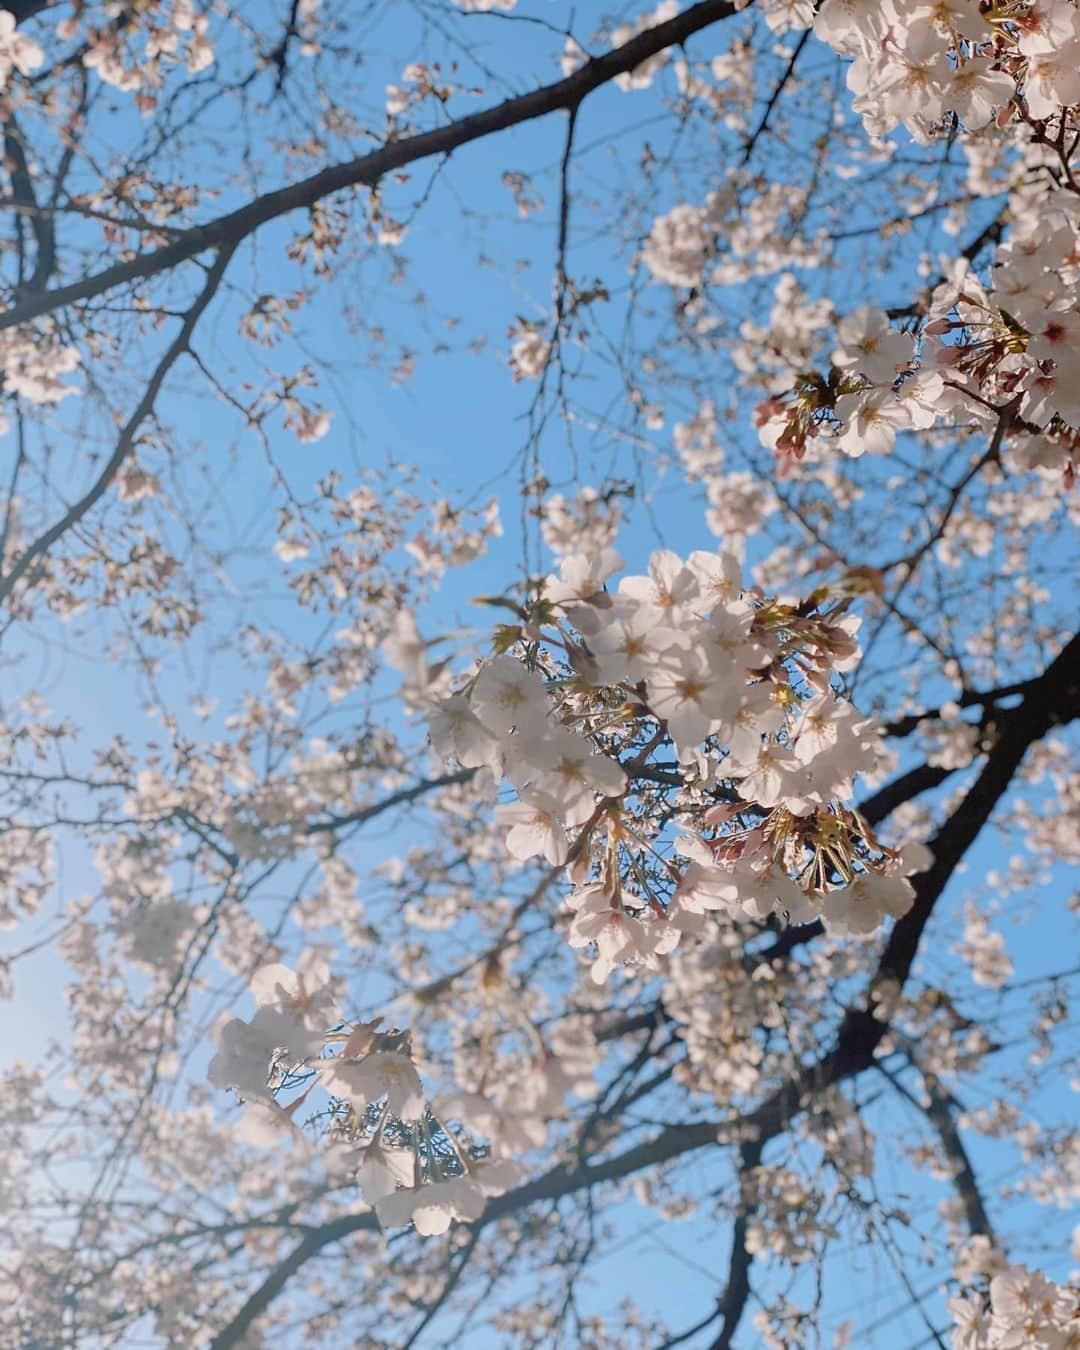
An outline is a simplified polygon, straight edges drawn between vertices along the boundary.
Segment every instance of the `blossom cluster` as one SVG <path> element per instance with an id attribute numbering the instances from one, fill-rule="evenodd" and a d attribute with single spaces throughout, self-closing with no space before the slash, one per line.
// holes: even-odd
<path id="1" fill-rule="evenodd" d="M 999 244 L 987 285 L 961 257 L 898 324 L 882 309 L 866 304 L 833 321 L 831 301 L 807 299 L 786 273 L 769 330 L 746 323 L 733 357 L 750 378 L 770 391 L 755 413 L 761 442 L 777 454 L 782 475 L 822 436 L 849 457 L 889 454 L 899 433 L 945 426 L 982 429 L 1001 455 L 1010 438 L 1023 431 L 1024 467 L 1057 467 L 1071 483 L 1080 447 L 1080 302 L 1076 262 L 1080 241 L 1075 179 L 1066 150 L 1080 97 L 1080 9 L 1068 0 L 983 7 L 967 0 L 931 4 L 917 0 L 827 0 L 823 5 L 773 4 L 765 12 L 773 27 L 806 27 L 850 59 L 848 84 L 876 142 L 901 124 L 919 141 L 961 127 L 978 138 L 970 146 L 1033 140 L 1025 154 L 1044 163 L 1045 175 L 1014 190 L 1010 234 Z M 738 228 L 749 210 L 765 214 L 763 238 L 789 233 L 778 226 L 784 211 L 732 169 L 701 205 L 681 202 L 655 219 L 639 257 L 654 279 L 693 294 L 686 311 L 705 335 L 713 321 L 700 296 L 709 285 L 724 285 L 778 261 L 769 254 L 752 263 Z M 782 260 L 789 267 L 823 259 L 811 256 L 822 240 L 796 236 Z M 971 183 L 982 196 L 1001 189 Z"/>
<path id="2" fill-rule="evenodd" d="M 328 1169 L 351 1175 L 384 1229 L 413 1225 L 422 1236 L 445 1232 L 453 1220 L 476 1220 L 483 1211 L 486 1197 L 504 1193 L 518 1181 L 517 1167 L 487 1146 L 478 1147 L 450 1121 L 488 1129 L 493 1136 L 503 1129 L 499 1107 L 481 1094 L 449 1094 L 434 1105 L 426 1097 L 408 1032 L 380 1029 L 378 1020 L 344 1024 L 338 1010 L 335 986 L 326 963 L 308 953 L 296 971 L 278 963 L 258 969 L 249 983 L 257 1009 L 250 1021 L 232 1017 L 218 1028 L 217 1052 L 208 1069 L 208 1080 L 218 1088 L 235 1088 L 245 1104 L 239 1135 L 251 1143 L 307 1147 L 307 1138 L 294 1121 L 302 1105 L 313 1104 L 320 1092 L 329 1102 L 319 1113 L 329 1124 Z"/>
<path id="3" fill-rule="evenodd" d="M 90 30 L 82 64 L 105 83 L 123 91 L 135 93 L 140 110 L 147 114 L 155 105 L 154 90 L 162 84 L 165 71 L 182 62 L 189 74 L 196 74 L 213 64 L 215 54 L 214 43 L 209 31 L 209 16 L 198 11 L 191 0 L 171 0 L 171 4 L 152 3 L 142 7 L 139 25 L 109 24 Z M 61 23 L 58 31 L 62 38 L 74 37 L 79 27 L 78 19 L 74 18 Z M 141 30 L 144 37 L 142 52 L 137 51 L 133 40 Z"/>
<path id="4" fill-rule="evenodd" d="M 988 1296 L 978 1293 L 957 1295 L 948 1301 L 953 1320 L 952 1343 L 955 1350 L 1004 1350 L 1022 1346 L 1030 1350 L 1062 1350 L 1080 1340 L 1080 1299 L 1075 1291 L 1054 1283 L 1039 1272 L 1030 1270 L 1025 1265 L 1009 1265 L 1000 1269 L 990 1278 Z"/>
<path id="5" fill-rule="evenodd" d="M 1080 241 L 1080 222 L 1066 214 L 1057 200 L 999 251 L 990 289 L 965 269 L 935 290 L 920 338 L 891 326 L 885 311 L 863 305 L 840 321 L 829 374 L 804 377 L 787 398 L 766 399 L 757 412 L 760 441 L 782 457 L 801 458 L 810 440 L 832 430 L 837 447 L 850 457 L 891 452 L 899 432 L 952 424 L 980 427 L 993 439 L 1017 424 L 1028 433 L 1027 458 L 1047 465 L 1057 463 L 1070 482 L 1080 445 L 1080 311 L 1077 307 L 1076 270 L 1070 261 Z"/>
<path id="6" fill-rule="evenodd" d="M 918 851 L 885 848 L 850 805 L 856 776 L 878 773 L 885 764 L 879 729 L 833 688 L 833 680 L 856 663 L 858 619 L 820 595 L 795 606 L 744 588 L 733 555 L 697 551 L 684 560 L 668 550 L 653 553 L 647 575 L 624 577 L 613 592 L 605 584 L 622 562 L 610 548 L 591 556 L 570 554 L 496 637 L 496 652 L 455 689 L 445 662 L 429 665 L 428 647 L 409 616 L 403 616 L 387 656 L 404 674 L 407 699 L 426 711 L 432 745 L 441 756 L 510 784 L 515 798 L 495 808 L 509 854 L 522 862 L 541 857 L 554 869 L 568 867 L 574 887 L 567 900 L 569 945 L 595 950 L 591 976 L 599 984 L 624 964 L 654 970 L 686 933 L 701 932 L 711 910 L 758 922 L 823 920 L 837 931 L 864 935 L 910 908 L 914 891 L 907 875 L 925 864 Z"/>
<path id="7" fill-rule="evenodd" d="M 52 333 L 27 327 L 0 334 L 0 379 L 4 388 L 10 395 L 19 396 L 34 404 L 41 405 L 55 404 L 78 392 L 76 387 L 63 382 L 63 377 L 80 367 L 80 357 L 76 348 L 59 344 Z M 7 420 L 0 411 L 0 433 L 7 430 Z"/>
<path id="8" fill-rule="evenodd" d="M 16 16 L 4 8 L 0 13 L 0 91 L 9 83 L 13 70 L 25 76 L 41 66 L 44 60 L 44 53 L 35 41 L 18 31 Z"/>
<path id="9" fill-rule="evenodd" d="M 968 0 L 827 0 L 816 15 L 805 14 L 817 37 L 853 60 L 847 75 L 848 88 L 857 96 L 855 104 L 871 137 L 881 137 L 902 123 L 916 140 L 925 142 L 955 118 L 971 131 L 987 126 L 997 113 L 999 126 L 1021 111 L 1035 119 L 1049 119 L 1080 100 L 1080 12 L 1067 0 L 998 5 L 990 9 Z"/>
<path id="10" fill-rule="evenodd" d="M 513 340 L 510 351 L 509 362 L 515 380 L 530 379 L 539 379 L 547 365 L 551 350 L 551 344 L 538 330 L 535 324 L 525 320 L 521 320 L 511 329 L 509 335 Z"/>

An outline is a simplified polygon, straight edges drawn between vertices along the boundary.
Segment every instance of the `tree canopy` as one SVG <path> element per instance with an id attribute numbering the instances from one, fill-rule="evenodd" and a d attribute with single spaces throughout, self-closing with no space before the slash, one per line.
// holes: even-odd
<path id="1" fill-rule="evenodd" d="M 284 1347 L 1077 1347 L 1080 1171 L 1074 1022 L 1080 812 L 1077 491 L 1080 432 L 1080 5 L 1058 0 L 464 0 L 10 0 L 0 15 L 0 644 L 0 984 L 8 1032 L 0 1079 L 0 1346 Z"/>

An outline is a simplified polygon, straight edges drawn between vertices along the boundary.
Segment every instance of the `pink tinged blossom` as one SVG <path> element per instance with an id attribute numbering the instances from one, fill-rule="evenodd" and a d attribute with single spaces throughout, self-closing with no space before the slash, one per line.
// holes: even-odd
<path id="1" fill-rule="evenodd" d="M 435 1236 L 446 1232 L 455 1220 L 469 1222 L 479 1219 L 484 1211 L 484 1192 L 470 1177 L 459 1178 L 423 1185 L 413 1190 L 399 1190 L 378 1200 L 375 1206 L 376 1215 L 382 1228 L 398 1228 L 413 1223 L 417 1232 L 424 1236 Z"/>
<path id="2" fill-rule="evenodd" d="M 1019 49 L 1026 57 L 1055 52 L 1067 47 L 1073 42 L 1080 40 L 1080 13 L 1069 0 L 1034 0 L 1025 13 L 1017 15 L 1015 19 L 1019 32 L 1018 41 Z"/>
<path id="3" fill-rule="evenodd" d="M 673 551 L 661 550 L 653 553 L 650 559 L 648 575 L 624 578 L 619 587 L 619 594 L 658 611 L 665 621 L 671 621 L 681 608 L 692 605 L 699 595 L 699 583 L 693 571 Z"/>
<path id="4" fill-rule="evenodd" d="M 880 108 L 890 117 L 905 124 L 919 142 L 925 142 L 930 125 L 941 117 L 945 104 L 945 93 L 951 73 L 943 42 L 933 28 L 928 25 L 911 31 L 906 47 L 880 71 L 877 87 Z"/>
<path id="5" fill-rule="evenodd" d="M 931 371 L 919 371 L 913 377 L 906 379 L 899 389 L 899 403 L 906 413 L 912 427 L 919 430 L 930 429 L 945 412 L 944 399 L 946 388 L 943 377 L 938 373 Z"/>
<path id="6" fill-rule="evenodd" d="M 485 728 L 499 736 L 507 735 L 513 730 L 534 732 L 542 728 L 550 707 L 543 681 L 520 661 L 509 655 L 502 655 L 485 664 L 476 679 L 471 700 L 473 709 Z"/>
<path id="7" fill-rule="evenodd" d="M 9 81 L 12 70 L 16 70 L 25 75 L 41 66 L 44 59 L 43 51 L 37 43 L 18 31 L 16 17 L 8 10 L 0 10 L 0 89 L 4 88 Z"/>
<path id="8" fill-rule="evenodd" d="M 374 1206 L 386 1197 L 394 1193 L 399 1185 L 409 1187 L 415 1179 L 415 1154 L 411 1149 L 391 1148 L 372 1142 L 364 1151 L 363 1160 L 357 1171 L 356 1180 L 367 1203 Z"/>
<path id="9" fill-rule="evenodd" d="M 889 8 L 879 0 L 824 0 L 814 21 L 814 34 L 839 52 L 857 53 L 870 47 L 882 37 L 890 18 Z"/>
<path id="10" fill-rule="evenodd" d="M 744 687 L 741 693 L 739 706 L 731 717 L 728 744 L 733 759 L 742 762 L 755 759 L 764 735 L 774 734 L 782 728 L 785 722 L 785 716 L 779 705 L 772 697 L 773 685 L 768 680 Z"/>
<path id="11" fill-rule="evenodd" d="M 951 38 L 953 33 L 972 40 L 986 40 L 992 31 L 977 6 L 972 5 L 971 0 L 922 0 L 908 8 L 913 24 L 932 28 L 943 38 Z"/>
<path id="12" fill-rule="evenodd" d="M 1025 420 L 1040 428 L 1045 428 L 1059 411 L 1058 382 L 1056 375 L 1047 375 L 1037 368 L 1032 371 L 1027 382 L 1021 412 Z M 1062 412 L 1063 420 L 1070 421 Z"/>
<path id="13" fill-rule="evenodd" d="M 738 706 L 741 683 L 732 671 L 730 660 L 726 657 L 719 673 L 701 650 L 691 649 L 684 652 L 670 652 L 666 664 L 651 672 L 647 682 L 649 705 L 656 715 L 664 720 L 680 752 L 695 749 L 723 724 L 724 719 L 730 717 Z"/>
<path id="14" fill-rule="evenodd" d="M 684 913 L 697 914 L 728 909 L 738 892 L 729 872 L 708 862 L 692 861 L 683 871 L 675 896 L 677 907 Z"/>
<path id="15" fill-rule="evenodd" d="M 805 764 L 815 756 L 836 745 L 841 724 L 853 718 L 856 712 L 851 704 L 839 699 L 829 691 L 818 695 L 802 705 L 800 716 L 792 734 L 796 756 Z"/>
<path id="16" fill-rule="evenodd" d="M 639 604 L 619 594 L 610 610 L 600 611 L 601 626 L 587 638 L 588 650 L 595 663 L 598 684 L 611 685 L 626 681 L 635 684 L 645 678 L 662 653 L 673 647 L 689 645 L 690 637 L 676 629 L 657 624 L 655 612 L 647 605 Z"/>
<path id="17" fill-rule="evenodd" d="M 696 578 L 702 608 L 708 610 L 717 605 L 727 605 L 739 598 L 742 589 L 741 568 L 738 560 L 731 552 L 715 553 L 697 549 L 688 556 L 687 565 Z"/>
<path id="18" fill-rule="evenodd" d="M 789 749 L 774 742 L 759 746 L 753 758 L 731 764 L 731 776 L 736 779 L 740 798 L 767 807 L 775 806 L 785 797 L 798 796 L 805 783 L 805 769 Z"/>
<path id="19" fill-rule="evenodd" d="M 429 716 L 428 724 L 432 745 L 441 757 L 455 759 L 465 768 L 489 767 L 497 773 L 501 767 L 501 753 L 498 743 L 476 716 L 468 700 L 461 696 L 454 696 L 436 704 Z"/>
<path id="20" fill-rule="evenodd" d="M 1080 313 L 1074 310 L 1042 310 L 1031 317 L 1027 325 L 1031 334 L 1027 347 L 1028 355 L 1039 361 L 1054 360 L 1059 366 L 1073 371 L 1080 377 Z"/>
<path id="21" fill-rule="evenodd" d="M 910 425 L 908 412 L 889 388 L 880 388 L 861 393 L 840 396 L 836 403 L 836 414 L 845 427 L 837 439 L 838 446 L 850 457 L 856 458 L 867 452 L 880 455 L 888 454 L 894 446 L 897 430 Z"/>
<path id="22" fill-rule="evenodd" d="M 861 306 L 839 323 L 837 331 L 838 347 L 832 352 L 832 362 L 838 369 L 864 375 L 873 384 L 891 384 L 897 374 L 909 364 L 914 354 L 914 343 L 911 336 L 891 329 L 888 317 L 884 311 L 868 306 Z"/>
<path id="23" fill-rule="evenodd" d="M 1024 96 L 1030 115 L 1037 119 L 1047 119 L 1056 115 L 1062 107 L 1068 107 L 1080 102 L 1080 40 L 1074 40 L 1058 50 L 1038 52 L 1029 57 L 1023 88 Z"/>
<path id="24" fill-rule="evenodd" d="M 319 1049 L 328 1030 L 340 1020 L 329 968 L 324 961 L 307 955 L 296 972 L 280 964 L 263 967 L 251 977 L 250 987 L 260 1014 L 274 1021 L 268 1024 L 275 1028 L 279 1044 L 298 1059 L 307 1058 Z"/>
<path id="25" fill-rule="evenodd" d="M 595 752 L 583 738 L 564 731 L 551 739 L 544 748 L 546 768 L 535 784 L 540 790 L 565 803 L 568 810 L 575 810 L 583 798 L 591 802 L 595 794 L 611 797 L 621 796 L 626 791 L 626 774 L 618 763 L 602 754 Z"/>
<path id="26" fill-rule="evenodd" d="M 770 914 L 777 913 L 796 923 L 805 921 L 810 915 L 807 898 L 800 888 L 783 869 L 771 863 L 763 872 L 750 867 L 738 873 L 737 907 L 749 917 L 764 921 Z"/>
<path id="27" fill-rule="evenodd" d="M 754 617 L 754 609 L 747 601 L 737 600 L 715 606 L 709 616 L 706 641 L 702 648 L 717 678 L 730 679 L 740 686 L 745 670 L 759 669 L 769 663 L 768 651 L 757 641 L 750 638 Z"/>
<path id="28" fill-rule="evenodd" d="M 217 1088 L 234 1087 L 242 1097 L 273 1101 L 272 1095 L 266 1085 L 271 1062 L 279 1045 L 272 1017 L 258 1013 L 250 1023 L 237 1018 L 228 1020 L 221 1028 L 217 1037 L 217 1052 L 208 1067 L 207 1078 Z"/>
<path id="29" fill-rule="evenodd" d="M 339 1020 L 329 967 L 326 962 L 316 957 L 307 956 L 302 958 L 297 972 L 281 964 L 262 967 L 253 974 L 250 985 L 257 1007 L 291 1015 L 317 1026 L 327 1027 Z"/>
<path id="30" fill-rule="evenodd" d="M 402 1120 L 419 1120 L 424 1112 L 424 1092 L 418 1073 L 407 1055 L 394 1051 L 377 1051 L 358 1061 L 347 1061 L 342 1058 L 320 1062 L 319 1067 L 322 1082 L 328 1091 L 351 1102 L 354 1107 L 362 1108 L 385 1098 L 391 1113 Z"/>
<path id="31" fill-rule="evenodd" d="M 715 865 L 711 848 L 698 836 L 683 834 L 675 840 L 675 850 L 690 861 L 684 869 L 676 893 L 676 905 L 681 912 L 697 914 L 728 908 L 738 899 L 738 882 L 731 869 Z"/>
<path id="32" fill-rule="evenodd" d="M 954 72 L 946 96 L 946 106 L 950 106 L 968 130 L 977 130 L 991 122 L 995 109 L 1007 105 L 1014 95 L 1016 88 L 1011 77 L 1003 71 L 990 69 L 990 60 L 983 58 L 970 58 L 961 68 Z"/>
<path id="33" fill-rule="evenodd" d="M 590 899 L 577 914 L 571 924 L 568 939 L 571 948 L 581 948 L 593 943 L 597 951 L 597 957 L 591 968 L 591 977 L 596 984 L 604 983 L 617 964 L 626 959 L 647 959 L 652 955 L 655 945 L 651 940 L 645 925 L 619 907 L 612 907 L 606 896 L 602 894 Z"/>
<path id="34" fill-rule="evenodd" d="M 561 866 L 567 859 L 569 844 L 564 826 L 561 822 L 562 804 L 553 795 L 536 790 L 527 790 L 522 793 L 518 802 L 496 807 L 496 820 L 503 829 L 507 829 L 506 848 L 511 857 L 524 861 L 541 854 L 552 866 Z"/>
<path id="35" fill-rule="evenodd" d="M 559 579 L 549 578 L 545 586 L 544 595 L 550 602 L 564 606 L 591 600 L 603 591 L 604 584 L 611 574 L 623 566 L 623 559 L 611 548 L 603 548 L 597 554 L 588 555 L 577 553 L 569 555 L 562 560 Z"/>
<path id="36" fill-rule="evenodd" d="M 847 885 L 823 893 L 821 897 L 822 915 L 828 927 L 842 933 L 860 936 L 872 933 L 885 917 L 901 918 L 911 907 L 914 897 L 914 890 L 910 882 L 900 876 L 883 876 L 872 873 L 860 873 Z"/>
<path id="37" fill-rule="evenodd" d="M 766 0 L 764 11 L 767 24 L 774 33 L 781 35 L 789 31 L 807 29 L 813 25 L 815 14 L 813 0 Z"/>
<path id="38" fill-rule="evenodd" d="M 287 1149 L 300 1153 L 309 1153 L 311 1146 L 308 1137 L 297 1125 L 293 1118 L 293 1108 L 283 1108 L 276 1101 L 254 1098 L 245 1102 L 240 1119 L 235 1128 L 236 1136 L 245 1142 L 261 1148 Z"/>
<path id="39" fill-rule="evenodd" d="M 568 941 L 571 948 L 580 948 L 595 943 L 602 956 L 610 958 L 615 957 L 634 942 L 634 927 L 639 927 L 638 921 L 619 908 L 609 906 L 596 912 L 580 912 L 571 923 Z"/>
<path id="40" fill-rule="evenodd" d="M 989 1328 L 988 1321 L 980 1300 L 958 1295 L 950 1299 L 947 1306 L 954 1322 L 952 1341 L 953 1350 L 985 1350 Z"/>
<path id="41" fill-rule="evenodd" d="M 851 797 L 855 775 L 872 773 L 877 768 L 881 747 L 881 736 L 873 721 L 860 718 L 851 705 L 827 692 L 804 706 L 803 717 L 793 733 L 794 756 L 806 767 L 807 780 L 805 790 L 811 799 L 824 804 L 832 799 Z"/>

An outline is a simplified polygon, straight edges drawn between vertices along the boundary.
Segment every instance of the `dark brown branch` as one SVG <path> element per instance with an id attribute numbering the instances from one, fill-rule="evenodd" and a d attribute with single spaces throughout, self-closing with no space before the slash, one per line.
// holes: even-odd
<path id="1" fill-rule="evenodd" d="M 871 795 L 860 807 L 860 812 L 869 824 L 879 824 L 895 809 L 913 797 L 940 785 L 955 771 L 925 762 L 902 774 Z"/>
<path id="2" fill-rule="evenodd" d="M 1006 698 L 1026 693 L 1033 681 L 1027 680 L 1001 686 L 994 690 L 984 691 L 965 690 L 953 700 L 956 706 L 962 708 L 979 706 L 987 708 Z M 933 709 L 922 712 L 908 715 L 896 719 L 884 725 L 885 734 L 890 737 L 901 738 L 908 736 L 924 721 L 938 719 L 941 715 L 941 709 Z"/>
<path id="3" fill-rule="evenodd" d="M 25 292 L 33 293 L 42 289 L 51 275 L 55 264 L 55 231 L 52 213 L 41 208 L 38 203 L 26 155 L 22 133 L 13 112 L 8 112 L 4 128 L 4 154 L 11 183 L 13 201 L 19 211 L 25 211 L 35 240 L 36 252 L 33 271 L 29 279 L 22 281 L 20 289 Z"/>
<path id="4" fill-rule="evenodd" d="M 923 1079 L 929 1099 L 927 1114 L 938 1133 L 944 1152 L 954 1167 L 953 1183 L 964 1209 L 966 1222 L 972 1235 L 985 1235 L 997 1246 L 997 1239 L 985 1205 L 971 1161 L 956 1124 L 956 1105 L 935 1074 L 928 1070 L 923 1072 Z"/>
<path id="5" fill-rule="evenodd" d="M 753 1257 L 747 1246 L 748 1225 L 754 1207 L 748 1192 L 748 1179 L 760 1163 L 763 1150 L 763 1141 L 744 1143 L 740 1152 L 740 1175 L 743 1191 L 733 1230 L 728 1276 L 724 1292 L 717 1306 L 717 1314 L 722 1320 L 721 1329 L 710 1350 L 729 1350 L 751 1293 L 749 1278 Z"/>
<path id="6" fill-rule="evenodd" d="M 326 168 L 303 180 L 268 193 L 208 223 L 190 229 L 160 249 L 140 255 L 72 283 L 29 298 L 0 315 L 0 330 L 12 327 L 131 282 L 162 273 L 211 248 L 234 247 L 266 223 L 294 211 L 309 208 L 330 195 L 349 188 L 374 186 L 387 174 L 427 158 L 447 155 L 467 144 L 558 111 L 574 112 L 587 96 L 659 52 L 682 43 L 695 34 L 737 12 L 732 0 L 702 0 L 674 18 L 642 32 L 620 47 L 591 60 L 568 77 L 432 131 L 392 141 L 372 153 Z"/>
<path id="7" fill-rule="evenodd" d="M 751 158 L 759 140 L 766 130 L 771 116 L 783 92 L 793 75 L 797 63 L 806 45 L 812 30 L 807 28 L 801 35 L 790 57 L 784 72 L 774 87 L 767 104 L 757 125 L 747 140 L 740 163 L 745 166 Z"/>
<path id="8" fill-rule="evenodd" d="M 411 802 L 438 788 L 460 784 L 470 781 L 475 776 L 476 770 L 470 768 L 448 773 L 433 779 L 429 779 L 392 793 L 381 800 L 341 815 L 336 815 L 314 822 L 307 827 L 307 834 L 326 833 L 362 824 L 396 806 Z"/>
<path id="9" fill-rule="evenodd" d="M 891 1069 L 880 1063 L 877 1067 L 901 1096 L 925 1115 L 939 1136 L 943 1151 L 953 1170 L 951 1178 L 964 1210 L 965 1221 L 971 1235 L 985 1235 L 997 1246 L 997 1238 L 987 1212 L 971 1161 L 956 1124 L 959 1106 L 933 1072 L 922 1068 L 913 1054 L 914 1047 L 901 1035 L 894 1031 L 893 1038 L 904 1044 L 911 1063 L 921 1074 L 928 1098 L 922 1102 Z"/>
<path id="10" fill-rule="evenodd" d="M 938 900 L 959 862 L 981 831 L 1010 784 L 1029 747 L 1054 727 L 1080 716 L 1080 635 L 1074 636 L 1032 687 L 1020 706 L 1000 715 L 998 736 L 975 783 L 930 845 L 935 858 L 932 867 L 915 879 L 915 901 L 909 913 L 894 926 L 879 962 L 874 981 L 892 980 L 902 987 L 911 971 L 923 933 Z M 847 1012 L 834 1051 L 815 1071 L 837 1081 L 868 1066 L 888 1026 L 867 1008 Z"/>
<path id="11" fill-rule="evenodd" d="M 23 22 L 44 10 L 54 6 L 59 0 L 6 0 L 5 7 L 14 17 L 17 24 Z"/>

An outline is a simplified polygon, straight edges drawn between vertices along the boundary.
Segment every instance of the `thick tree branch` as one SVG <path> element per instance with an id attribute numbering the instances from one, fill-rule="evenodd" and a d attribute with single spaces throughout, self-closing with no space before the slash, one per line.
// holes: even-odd
<path id="1" fill-rule="evenodd" d="M 965 1220 L 971 1235 L 986 1235 L 996 1246 L 997 1240 L 968 1153 L 956 1125 L 957 1104 L 934 1073 L 923 1069 L 914 1056 L 910 1044 L 906 1044 L 909 1060 L 922 1076 L 928 1099 L 922 1102 L 891 1069 L 880 1063 L 877 1067 L 902 1097 L 924 1114 L 937 1133 L 945 1156 L 953 1169 L 951 1179 L 964 1210 Z M 906 1043 L 907 1039 L 894 1031 L 893 1038 Z"/>
<path id="2" fill-rule="evenodd" d="M 1051 729 L 1080 715 L 1080 634 L 1071 640 L 1031 688 L 1020 706 L 1000 715 L 998 736 L 975 783 L 930 845 L 935 863 L 915 880 L 916 897 L 911 911 L 894 926 L 878 965 L 874 982 L 891 981 L 902 987 L 910 973 L 924 931 L 937 902 L 957 866 L 1008 789 L 1027 749 Z M 834 1052 L 814 1070 L 837 1081 L 868 1066 L 888 1026 L 867 1008 L 847 1012 Z"/>
<path id="3" fill-rule="evenodd" d="M 953 700 L 958 708 L 975 707 L 989 708 L 1006 698 L 1025 693 L 1035 681 L 1026 680 L 1001 686 L 993 690 L 985 691 L 965 690 Z M 894 738 L 902 738 L 911 734 L 923 721 L 939 719 L 942 715 L 941 708 L 937 708 L 897 718 L 885 724 L 884 729 L 887 736 Z"/>
<path id="4" fill-rule="evenodd" d="M 744 1190 L 733 1228 L 728 1277 L 724 1292 L 717 1305 L 717 1313 L 722 1323 L 720 1332 L 713 1342 L 710 1350 L 729 1350 L 751 1293 L 749 1278 L 753 1257 L 747 1246 L 749 1220 L 754 1208 L 747 1190 L 747 1180 L 761 1161 L 763 1143 L 757 1140 L 744 1144 L 740 1152 L 740 1174 Z"/>
<path id="5" fill-rule="evenodd" d="M 389 173 L 434 156 L 444 156 L 472 142 L 559 111 L 574 112 L 587 96 L 661 51 L 685 42 L 688 38 L 737 11 L 731 0 L 702 0 L 674 18 L 644 31 L 605 55 L 592 59 L 568 77 L 437 129 L 391 142 L 367 155 L 329 167 L 301 181 L 263 195 L 214 220 L 188 230 L 162 248 L 135 257 L 77 281 L 28 298 L 0 315 L 0 330 L 12 327 L 134 281 L 160 274 L 210 248 L 232 248 L 263 225 L 293 211 L 308 208 L 336 192 L 355 187 L 372 187 Z"/>
<path id="6" fill-rule="evenodd" d="M 51 275 L 55 262 L 55 237 L 53 213 L 39 206 L 26 155 L 22 133 L 13 111 L 7 114 L 4 129 L 4 154 L 12 188 L 12 198 L 17 210 L 25 212 L 35 239 L 36 253 L 33 271 L 29 278 L 21 281 L 20 291 L 34 293 L 43 287 Z"/>
<path id="7" fill-rule="evenodd" d="M 54 6 L 59 0 L 6 0 L 5 8 L 13 15 L 17 23 L 21 23 L 42 11 Z"/>

